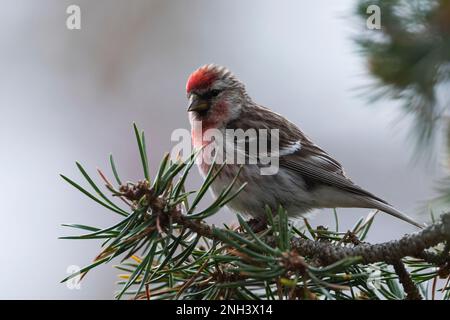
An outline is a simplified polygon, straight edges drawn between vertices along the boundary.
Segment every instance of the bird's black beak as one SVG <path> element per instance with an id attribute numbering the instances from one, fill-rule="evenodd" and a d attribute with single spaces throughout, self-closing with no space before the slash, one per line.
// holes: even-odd
<path id="1" fill-rule="evenodd" d="M 190 96 L 189 102 L 189 106 L 187 111 L 189 112 L 193 112 L 194 111 L 199 112 L 208 110 L 210 106 L 208 101 L 205 100 L 194 94 Z"/>

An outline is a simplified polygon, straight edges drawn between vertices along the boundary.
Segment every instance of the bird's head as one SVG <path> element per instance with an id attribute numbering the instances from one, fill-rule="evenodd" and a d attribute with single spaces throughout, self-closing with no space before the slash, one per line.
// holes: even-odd
<path id="1" fill-rule="evenodd" d="M 238 117 L 243 104 L 248 98 L 245 92 L 244 86 L 227 68 L 211 64 L 200 67 L 189 76 L 186 86 L 186 90 L 189 101 L 188 111 L 192 120 L 209 122 L 214 125 L 219 125 Z"/>

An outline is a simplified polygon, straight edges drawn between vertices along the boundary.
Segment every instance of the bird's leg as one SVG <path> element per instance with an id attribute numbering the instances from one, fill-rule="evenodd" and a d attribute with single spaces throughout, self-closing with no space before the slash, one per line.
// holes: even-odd
<path id="1" fill-rule="evenodd" d="M 265 218 L 253 218 L 247 221 L 247 222 L 253 232 L 257 233 L 267 229 L 267 219 Z"/>

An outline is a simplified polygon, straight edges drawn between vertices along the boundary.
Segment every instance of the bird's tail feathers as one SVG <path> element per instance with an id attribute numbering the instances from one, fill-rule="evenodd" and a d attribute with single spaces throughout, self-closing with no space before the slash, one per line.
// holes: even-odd
<path id="1" fill-rule="evenodd" d="M 390 205 L 386 203 L 384 203 L 374 199 L 371 199 L 369 203 L 374 207 L 372 208 L 378 209 L 393 216 L 398 218 L 411 224 L 417 227 L 422 229 L 423 228 L 427 226 L 416 221 L 407 215 L 401 212 Z"/>

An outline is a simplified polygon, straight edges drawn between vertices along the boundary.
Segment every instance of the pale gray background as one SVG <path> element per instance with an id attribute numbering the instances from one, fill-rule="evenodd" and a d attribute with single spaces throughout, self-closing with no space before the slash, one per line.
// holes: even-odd
<path id="1" fill-rule="evenodd" d="M 213 62 L 228 66 L 245 83 L 253 99 L 283 114 L 299 125 L 317 142 L 343 163 L 351 178 L 412 215 L 418 214 L 419 203 L 433 195 L 434 180 L 439 174 L 438 165 L 411 164 L 411 146 L 407 142 L 409 119 L 398 122 L 398 103 L 383 102 L 370 107 L 355 89 L 370 82 L 364 66 L 364 59 L 358 55 L 351 39 L 361 29 L 353 15 L 355 1 L 206 1 L 120 1 L 2 0 L 0 14 L 0 173 L 1 221 L 0 226 L 2 287 L 0 298 L 50 298 L 73 299 L 111 298 L 115 288 L 116 272 L 110 265 L 96 269 L 87 276 L 80 290 L 69 290 L 59 282 L 66 274 L 67 265 L 87 265 L 98 251 L 98 242 L 56 240 L 58 236 L 72 234 L 72 230 L 61 228 L 60 223 L 71 222 L 107 226 L 117 221 L 117 217 L 98 206 L 62 181 L 58 174 L 63 173 L 82 182 L 73 163 L 79 159 L 93 174 L 96 167 L 107 168 L 107 154 L 114 152 L 123 179 L 141 178 L 140 164 L 131 125 L 135 120 L 147 133 L 153 171 L 164 152 L 171 148 L 170 135 L 175 128 L 188 128 L 184 87 L 188 74 L 202 64 Z M 370 240 L 381 241 L 398 237 L 414 229 L 390 216 L 380 215 L 376 220 Z M 66 6 L 77 3 L 82 8 L 82 31 L 70 31 L 65 28 Z M 342 210 L 341 219 L 344 226 L 350 227 L 367 210 Z M 316 216 L 312 224 L 335 225 L 331 211 L 327 210 Z M 214 222 L 229 222 L 233 217 L 225 212 Z M 199 186 L 200 180 L 195 170 L 190 183 L 192 187 Z M 416 217 L 424 222 L 429 216 L 424 214 Z"/>

